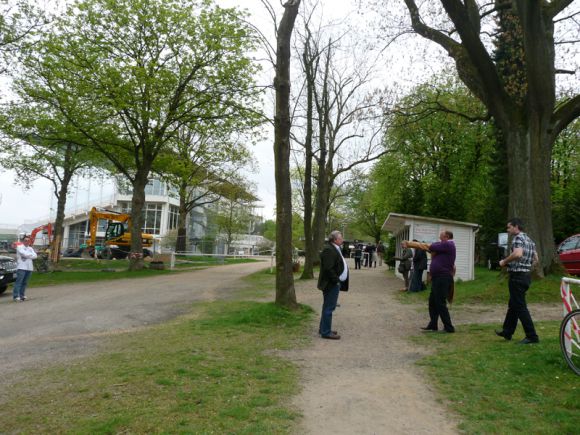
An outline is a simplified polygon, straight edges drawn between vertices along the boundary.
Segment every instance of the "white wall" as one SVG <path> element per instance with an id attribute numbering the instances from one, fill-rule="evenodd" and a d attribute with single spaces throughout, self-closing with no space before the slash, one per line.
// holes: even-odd
<path id="1" fill-rule="evenodd" d="M 432 243 L 438 241 L 440 232 L 448 230 L 454 233 L 454 242 L 456 246 L 456 274 L 455 279 L 466 281 L 474 279 L 474 262 L 475 234 L 473 228 L 468 226 L 457 225 L 436 223 L 425 221 L 420 221 L 411 219 L 405 223 L 409 226 L 409 240 L 417 239 L 419 242 Z M 430 265 L 430 255 L 428 255 L 429 263 Z M 400 276 L 398 272 L 395 273 Z"/>

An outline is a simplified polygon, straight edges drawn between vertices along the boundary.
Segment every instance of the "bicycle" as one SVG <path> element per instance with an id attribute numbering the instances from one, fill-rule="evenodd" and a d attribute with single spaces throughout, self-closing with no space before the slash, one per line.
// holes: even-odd
<path id="1" fill-rule="evenodd" d="M 561 295 L 563 303 L 564 315 L 560 328 L 560 346 L 565 360 L 568 365 L 576 374 L 580 376 L 580 308 L 570 289 L 570 284 L 575 284 L 580 285 L 580 279 L 562 278 L 561 285 Z M 571 308 L 573 302 L 575 309 Z"/>

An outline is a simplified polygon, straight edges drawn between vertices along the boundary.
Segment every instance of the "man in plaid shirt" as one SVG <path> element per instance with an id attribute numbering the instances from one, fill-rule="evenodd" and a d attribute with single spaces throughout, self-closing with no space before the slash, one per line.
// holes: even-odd
<path id="1" fill-rule="evenodd" d="M 525 332 L 526 336 L 519 344 L 530 344 L 539 342 L 531 316 L 527 307 L 525 296 L 531 284 L 531 272 L 532 266 L 536 264 L 538 260 L 535 244 L 523 231 L 523 224 L 521 220 L 517 218 L 513 218 L 507 224 L 507 230 L 509 234 L 513 236 L 512 241 L 512 250 L 509 256 L 500 261 L 499 265 L 503 267 L 507 266 L 509 277 L 508 285 L 510 296 L 508 307 L 502 330 L 496 331 L 497 335 L 502 337 L 507 340 L 511 340 L 517 326 L 518 319 L 519 319 Z"/>

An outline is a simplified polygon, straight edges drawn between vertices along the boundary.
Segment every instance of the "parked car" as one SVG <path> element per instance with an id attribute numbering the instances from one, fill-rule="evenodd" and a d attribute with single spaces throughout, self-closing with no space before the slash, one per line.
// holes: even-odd
<path id="1" fill-rule="evenodd" d="M 576 275 L 580 275 L 580 234 L 576 234 L 567 238 L 558 246 L 557 250 L 561 262 L 569 274 Z"/>
<path id="2" fill-rule="evenodd" d="M 0 256 L 0 294 L 5 292 L 9 284 L 15 281 L 16 279 L 17 263 L 13 258 L 6 256 Z"/>

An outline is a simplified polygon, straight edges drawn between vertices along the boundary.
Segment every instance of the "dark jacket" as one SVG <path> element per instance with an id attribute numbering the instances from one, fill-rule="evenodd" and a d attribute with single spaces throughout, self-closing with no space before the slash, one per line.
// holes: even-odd
<path id="1" fill-rule="evenodd" d="M 337 250 L 333 244 L 326 243 L 320 254 L 320 270 L 317 288 L 324 291 L 340 282 L 339 278 L 345 268 L 341 254 Z M 348 275 L 346 281 L 341 282 L 341 291 L 348 291 Z"/>
<path id="2" fill-rule="evenodd" d="M 425 251 L 417 248 L 413 257 L 413 266 L 415 270 L 426 270 L 427 268 L 427 255 Z"/>
<path id="3" fill-rule="evenodd" d="M 408 272 L 411 268 L 412 263 L 413 251 L 409 248 L 403 248 L 402 252 L 401 257 L 395 257 L 395 259 L 400 261 L 399 268 L 399 272 L 403 274 L 403 270 Z"/>

